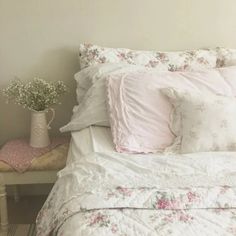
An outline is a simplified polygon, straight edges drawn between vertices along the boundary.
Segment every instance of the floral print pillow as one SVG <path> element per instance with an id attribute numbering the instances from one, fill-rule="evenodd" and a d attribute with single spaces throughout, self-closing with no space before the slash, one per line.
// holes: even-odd
<path id="1" fill-rule="evenodd" d="M 236 65 L 236 49 L 222 48 L 218 47 L 217 49 L 216 47 L 217 57 L 217 67 L 221 67 L 230 66 Z"/>
<path id="2" fill-rule="evenodd" d="M 79 49 L 80 57 L 80 63 L 81 69 L 93 65 L 104 63 L 124 63 L 128 64 L 139 65 L 147 67 L 154 68 L 165 71 L 176 71 L 197 70 L 209 68 L 215 68 L 217 61 L 217 54 L 216 50 L 204 49 L 184 51 L 172 52 L 145 51 L 139 51 L 121 48 L 110 48 L 102 47 L 90 44 L 81 44 Z"/>
<path id="3" fill-rule="evenodd" d="M 171 129 L 176 136 L 173 145 L 167 148 L 165 152 L 175 152 L 183 154 L 186 153 L 200 152 L 215 151 L 236 151 L 236 97 L 228 97 L 206 93 L 198 93 L 178 91 L 171 88 L 166 88 L 161 90 L 163 94 L 167 96 L 174 107 L 172 115 Z"/>

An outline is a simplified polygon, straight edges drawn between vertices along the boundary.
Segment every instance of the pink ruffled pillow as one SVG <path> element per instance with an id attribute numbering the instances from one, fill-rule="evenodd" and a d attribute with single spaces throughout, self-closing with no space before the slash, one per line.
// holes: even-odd
<path id="1" fill-rule="evenodd" d="M 117 74 L 107 79 L 108 110 L 113 138 L 117 152 L 142 153 L 157 152 L 162 151 L 168 146 L 172 144 L 174 137 L 169 128 L 170 122 L 170 114 L 172 109 L 172 105 L 168 101 L 166 97 L 160 92 L 160 88 L 172 87 L 181 90 L 181 89 L 190 91 L 203 92 L 232 96 L 236 96 L 236 83 L 236 76 L 231 76 L 236 74 L 236 67 L 216 69 L 194 72 L 137 72 L 125 74 Z"/>

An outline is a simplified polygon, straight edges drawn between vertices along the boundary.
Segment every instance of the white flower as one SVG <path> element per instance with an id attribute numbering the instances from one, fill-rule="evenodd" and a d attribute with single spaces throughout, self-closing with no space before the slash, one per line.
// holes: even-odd
<path id="1" fill-rule="evenodd" d="M 40 78 L 34 78 L 33 80 L 27 83 L 23 83 L 22 81 L 18 79 L 11 82 L 7 88 L 3 90 L 3 95 L 5 95 L 7 99 L 7 102 L 13 100 L 15 103 L 31 110 L 40 111 L 47 109 L 51 106 L 56 104 L 60 104 L 59 101 L 59 97 L 67 91 L 67 87 L 62 81 L 52 82 L 48 82 Z"/>

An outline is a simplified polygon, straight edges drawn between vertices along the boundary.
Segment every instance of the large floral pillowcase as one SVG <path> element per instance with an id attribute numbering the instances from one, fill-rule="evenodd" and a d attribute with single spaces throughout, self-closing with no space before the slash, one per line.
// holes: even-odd
<path id="1" fill-rule="evenodd" d="M 170 129 L 171 123 L 170 117 L 173 107 L 168 98 L 162 94 L 161 89 L 169 87 L 173 87 L 179 90 L 188 91 L 192 93 L 217 94 L 228 96 L 236 96 L 236 67 L 230 67 L 228 68 L 214 69 L 195 72 L 135 72 L 126 74 L 122 73 L 111 76 L 107 79 L 108 109 L 113 139 L 117 152 L 143 153 L 163 151 L 174 142 L 177 134 Z"/>
<path id="2" fill-rule="evenodd" d="M 149 51 L 140 51 L 122 48 L 108 48 L 90 44 L 81 44 L 79 49 L 80 57 L 80 65 L 82 69 L 89 66 L 98 64 L 109 63 L 123 63 L 137 65 L 154 68 L 164 71 L 175 71 L 192 70 L 196 70 L 208 68 L 212 68 L 216 67 L 217 59 L 217 54 L 216 50 L 204 49 L 183 51 L 171 52 Z"/>
<path id="3" fill-rule="evenodd" d="M 216 67 L 220 67 L 231 66 L 236 65 L 236 49 L 222 48 L 218 48 L 216 49 L 217 55 L 217 63 Z"/>
<path id="4" fill-rule="evenodd" d="M 183 154 L 186 153 L 212 151 L 236 151 L 236 124 L 235 120 L 236 114 L 236 97 L 227 97 L 218 95 L 214 95 L 211 93 L 204 94 L 200 92 L 194 93 L 196 92 L 179 91 L 171 88 L 167 88 L 162 90 L 162 91 L 170 100 L 174 107 L 173 113 L 172 114 L 171 129 L 176 136 L 175 143 L 166 151 L 178 152 Z"/>

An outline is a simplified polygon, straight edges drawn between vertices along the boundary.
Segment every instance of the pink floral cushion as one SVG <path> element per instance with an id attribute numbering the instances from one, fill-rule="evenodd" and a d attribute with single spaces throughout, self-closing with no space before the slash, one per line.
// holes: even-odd
<path id="1" fill-rule="evenodd" d="M 24 172 L 28 170 L 28 169 L 33 170 L 41 170 L 42 166 L 48 170 L 49 169 L 59 168 L 57 167 L 63 168 L 65 163 L 66 158 L 66 150 L 68 149 L 63 148 L 59 149 L 57 147 L 69 142 L 69 139 L 65 137 L 58 137 L 54 138 L 49 146 L 42 148 L 36 148 L 29 146 L 28 140 L 24 139 L 18 139 L 12 140 L 8 142 L 1 148 L 0 153 L 0 161 L 4 162 L 10 166 L 8 168 L 1 165 L 1 171 L 12 171 L 11 167 L 12 168 L 19 172 Z M 34 162 L 35 159 L 39 159 L 37 160 Z M 52 164 L 53 160 L 55 162 Z M 57 159 L 57 162 L 54 160 Z"/>
<path id="2" fill-rule="evenodd" d="M 209 70 L 194 72 L 137 72 L 126 74 L 117 74 L 107 79 L 108 104 L 108 110 L 113 138 L 117 152 L 145 153 L 162 151 L 173 142 L 174 136 L 169 128 L 170 122 L 170 117 L 172 106 L 164 95 L 161 95 L 160 88 L 173 87 L 177 89 L 182 90 L 220 94 L 228 96 L 236 96 L 236 81 L 236 67 L 213 69 Z"/>
<path id="3" fill-rule="evenodd" d="M 236 49 L 222 48 L 218 48 L 216 49 L 217 55 L 217 67 L 221 67 L 230 66 L 236 65 Z"/>
<path id="4" fill-rule="evenodd" d="M 153 68 L 157 68 L 161 70 L 168 71 L 197 70 L 207 68 L 216 68 L 217 55 L 216 50 L 204 49 L 184 51 L 172 52 L 146 51 L 141 51 L 133 50 L 122 48 L 110 48 L 102 47 L 90 44 L 81 44 L 79 49 L 80 55 L 80 65 L 82 69 L 89 66 L 104 63 L 124 63 L 149 67 Z"/>

